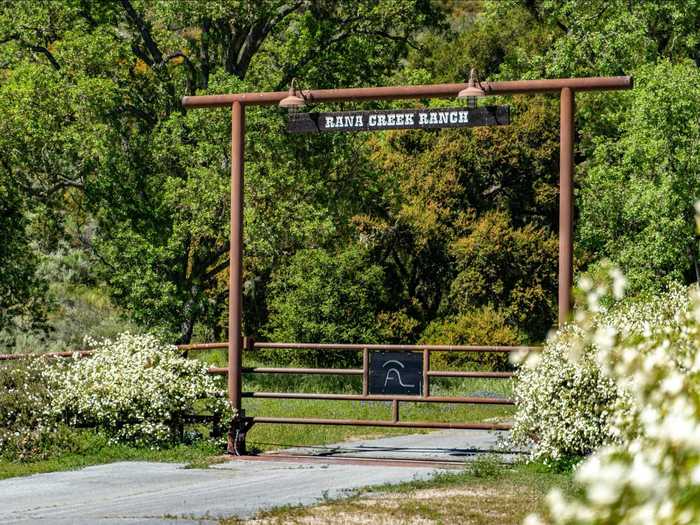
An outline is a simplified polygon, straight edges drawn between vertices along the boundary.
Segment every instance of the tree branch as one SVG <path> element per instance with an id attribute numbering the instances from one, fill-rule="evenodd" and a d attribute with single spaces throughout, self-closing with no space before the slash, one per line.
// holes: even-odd
<path id="1" fill-rule="evenodd" d="M 239 47 L 234 67 L 235 73 L 240 79 L 244 79 L 247 70 L 253 57 L 269 34 L 274 28 L 278 24 L 285 18 L 300 8 L 303 4 L 303 0 L 299 0 L 289 5 L 280 7 L 274 16 L 265 21 L 261 20 L 253 24 L 249 30 L 241 46 Z"/>
<path id="2" fill-rule="evenodd" d="M 413 42 L 408 37 L 393 35 L 385 31 L 378 30 L 374 31 L 353 29 L 351 28 L 342 32 L 331 38 L 324 40 L 316 47 L 308 51 L 305 56 L 298 61 L 292 68 L 287 71 L 276 87 L 277 90 L 283 90 L 287 88 L 291 79 L 297 76 L 300 70 L 315 58 L 320 55 L 320 50 L 325 50 L 347 39 L 352 36 L 360 35 L 371 36 L 378 36 L 393 41 L 405 43 L 415 49 L 420 51 L 420 46 Z M 355 20 L 339 20 L 337 25 L 345 27 Z"/>
<path id="3" fill-rule="evenodd" d="M 202 282 L 206 282 L 208 281 L 217 275 L 222 271 L 229 267 L 229 259 L 227 258 L 218 265 L 213 268 L 207 272 L 202 276 Z"/>
<path id="4" fill-rule="evenodd" d="M 390 40 L 397 42 L 401 42 L 406 44 L 416 50 L 421 50 L 420 46 L 413 42 L 409 37 L 405 36 L 392 35 L 385 31 L 373 30 L 375 31 L 362 31 L 358 30 L 353 33 L 359 35 L 374 36 L 378 36 Z"/>
<path id="5" fill-rule="evenodd" d="M 202 87 L 207 90 L 208 87 L 210 68 L 209 45 L 209 33 L 211 25 L 211 20 L 207 18 L 202 21 L 202 29 L 200 53 L 200 57 L 202 80 Z"/>
<path id="6" fill-rule="evenodd" d="M 39 45 L 26 44 L 30 50 L 44 54 L 54 68 L 56 70 L 60 70 L 60 65 L 55 58 L 47 48 Z"/>
<path id="7" fill-rule="evenodd" d="M 186 88 L 189 95 L 194 95 L 196 88 L 195 89 L 196 83 L 197 71 L 194 65 L 187 55 L 181 51 L 177 51 L 164 58 L 162 63 L 158 67 L 162 67 L 170 61 L 178 58 L 182 58 L 184 63 L 187 68 L 189 72 L 189 76 L 186 82 L 187 84 Z"/>
<path id="8" fill-rule="evenodd" d="M 14 40 L 20 40 L 20 36 L 18 33 L 14 33 L 4 37 L 0 38 L 0 45 L 3 44 L 7 43 Z"/>
<path id="9" fill-rule="evenodd" d="M 23 39 L 19 33 L 14 33 L 0 39 L 0 45 L 13 41 L 17 41 L 22 46 L 31 51 L 43 54 L 49 61 L 54 69 L 60 70 L 60 65 L 48 48 L 37 44 L 32 44 Z"/>
<path id="10" fill-rule="evenodd" d="M 150 65 L 159 64 L 163 62 L 163 57 L 159 48 L 151 36 L 150 31 L 142 17 L 138 14 L 131 4 L 129 0 L 121 0 L 121 3 L 126 13 L 127 19 L 137 28 L 146 48 L 150 55 L 150 60 L 144 60 Z"/>
<path id="11" fill-rule="evenodd" d="M 77 14 L 87 21 L 90 26 L 94 29 L 98 25 L 96 21 L 92 16 L 90 12 L 90 4 L 84 0 L 80 0 L 80 7 L 77 12 Z"/>

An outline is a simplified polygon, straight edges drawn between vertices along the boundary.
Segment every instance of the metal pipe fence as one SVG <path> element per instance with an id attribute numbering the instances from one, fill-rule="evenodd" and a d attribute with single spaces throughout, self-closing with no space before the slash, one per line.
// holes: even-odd
<path id="1" fill-rule="evenodd" d="M 240 398 L 257 399 L 270 399 L 381 402 L 391 403 L 391 420 L 361 419 L 339 419 L 259 416 L 245 417 L 247 431 L 254 423 L 281 424 L 336 425 L 411 428 L 509 430 L 511 425 L 506 423 L 419 421 L 402 421 L 400 415 L 400 403 L 432 403 L 513 406 L 515 400 L 497 397 L 459 396 L 438 396 L 431 394 L 431 378 L 473 378 L 508 379 L 513 377 L 513 372 L 492 371 L 436 370 L 431 368 L 430 355 L 437 352 L 474 353 L 507 353 L 536 351 L 542 348 L 537 346 L 421 345 L 381 344 L 341 344 L 257 342 L 247 338 L 240 347 L 251 352 L 263 350 L 301 350 L 362 352 L 362 368 L 263 367 L 259 366 L 248 367 L 238 366 L 236 371 L 230 362 L 227 367 L 209 367 L 207 373 L 215 375 L 228 375 L 233 372 L 239 375 L 237 383 L 242 384 L 242 374 L 262 374 L 360 376 L 362 380 L 362 392 L 357 394 L 245 391 L 239 391 Z M 422 352 L 422 388 L 419 395 L 379 395 L 370 393 L 370 354 L 374 351 Z M 40 354 L 0 354 L 0 362 L 25 358 L 40 357 L 48 358 L 89 357 L 94 351 L 85 349 L 74 352 L 55 352 Z M 197 352 L 229 348 L 229 342 L 176 345 L 185 357 L 191 352 Z"/>
<path id="2" fill-rule="evenodd" d="M 402 421 L 400 417 L 400 403 L 426 403 L 469 404 L 504 406 L 516 404 L 513 400 L 498 397 L 436 396 L 431 394 L 431 378 L 473 378 L 506 379 L 513 377 L 513 372 L 488 371 L 433 370 L 430 365 L 430 354 L 437 352 L 480 353 L 507 353 L 536 351 L 542 347 L 534 346 L 497 346 L 369 344 L 301 343 L 258 342 L 248 339 L 240 345 L 247 351 L 266 350 L 304 350 L 362 352 L 362 368 L 261 367 L 241 367 L 238 373 L 267 374 L 283 374 L 357 376 L 362 376 L 362 394 L 240 391 L 240 398 L 342 401 L 367 401 L 391 403 L 391 420 L 278 417 L 257 416 L 246 418 L 251 426 L 256 423 L 365 426 L 391 427 L 509 430 L 512 425 L 505 423 L 485 423 L 422 421 Z M 371 351 L 423 352 L 422 391 L 420 395 L 378 395 L 369 393 L 370 355 Z M 228 342 L 182 345 L 178 347 L 185 352 L 229 348 Z M 231 373 L 230 366 L 226 368 L 212 367 L 208 373 L 225 375 Z"/>

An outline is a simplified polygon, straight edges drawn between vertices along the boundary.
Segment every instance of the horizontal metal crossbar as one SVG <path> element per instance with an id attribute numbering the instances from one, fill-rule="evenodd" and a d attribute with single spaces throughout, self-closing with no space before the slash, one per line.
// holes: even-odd
<path id="1" fill-rule="evenodd" d="M 263 367 L 242 367 L 242 373 L 256 373 L 279 374 L 311 374 L 334 375 L 363 375 L 363 369 L 351 369 L 329 368 L 302 368 L 280 367 L 275 368 Z"/>
<path id="2" fill-rule="evenodd" d="M 326 425 L 355 426 L 392 427 L 415 428 L 448 429 L 500 430 L 502 431 L 511 430 L 512 424 L 488 423 L 468 423 L 446 422 L 395 421 L 383 420 L 366 420 L 344 419 L 299 418 L 268 417 L 254 417 L 250 419 L 254 423 L 285 424 Z"/>
<path id="3" fill-rule="evenodd" d="M 68 358 L 76 356 L 77 357 L 85 357 L 89 356 L 94 352 L 91 350 L 77 350 L 79 351 L 67 352 L 31 353 L 5 354 L 0 354 L 0 361 L 18 360 L 28 358 Z"/>
<path id="4" fill-rule="evenodd" d="M 430 370 L 426 372 L 428 376 L 439 377 L 452 377 L 459 378 L 457 377 L 476 378 L 510 378 L 514 376 L 514 372 L 493 372 L 471 371 L 442 371 Z"/>
<path id="5" fill-rule="evenodd" d="M 305 374 L 328 375 L 363 375 L 362 369 L 308 368 L 294 368 L 288 367 L 276 368 L 254 367 L 245 367 L 241 369 L 242 373 L 255 373 L 278 374 Z M 214 375 L 224 375 L 228 374 L 228 368 L 212 367 L 208 369 L 208 373 Z"/>
<path id="6" fill-rule="evenodd" d="M 286 374 L 298 374 L 303 375 L 307 374 L 328 375 L 363 375 L 364 369 L 313 368 L 303 368 L 281 367 L 276 368 L 264 367 L 246 367 L 242 368 L 242 373 Z M 454 371 L 432 371 L 428 371 L 428 376 L 442 377 L 487 378 L 511 378 L 515 374 L 511 372 Z M 214 367 L 208 368 L 208 373 L 214 375 L 226 375 L 228 372 L 228 368 Z"/>
<path id="7" fill-rule="evenodd" d="M 346 344 L 324 343 L 294 343 L 260 342 L 255 341 L 252 345 L 253 349 L 314 350 L 367 351 L 413 351 L 446 352 L 506 353 L 521 352 L 528 352 L 541 350 L 542 346 L 510 346 L 476 345 L 432 345 L 424 344 L 412 345 L 390 344 Z M 218 343 L 206 343 L 179 345 L 179 349 L 185 351 L 198 351 L 228 348 L 228 341 Z"/>
<path id="8" fill-rule="evenodd" d="M 513 405 L 515 404 L 513 400 L 505 398 L 481 397 L 466 397 L 452 396 L 448 397 L 438 396 L 383 395 L 339 394 L 333 394 L 278 392 L 242 392 L 241 396 L 247 398 L 288 399 L 325 400 L 370 401 L 389 401 L 443 403 L 480 404 Z"/>
<path id="9" fill-rule="evenodd" d="M 394 100 L 403 99 L 444 98 L 456 98 L 458 93 L 468 85 L 461 83 L 449 83 L 446 84 L 329 89 L 319 90 L 302 90 L 301 94 L 309 103 L 349 101 Z M 628 89 L 632 87 L 632 77 L 626 76 L 611 77 L 571 78 L 515 81 L 480 82 L 487 95 L 507 95 L 558 92 L 565 88 L 578 91 L 609 90 Z M 186 96 L 182 98 L 182 104 L 185 108 L 222 107 L 230 107 L 235 102 L 245 105 L 272 105 L 277 104 L 290 93 L 286 91 L 278 92 L 258 92 L 215 95 Z"/>

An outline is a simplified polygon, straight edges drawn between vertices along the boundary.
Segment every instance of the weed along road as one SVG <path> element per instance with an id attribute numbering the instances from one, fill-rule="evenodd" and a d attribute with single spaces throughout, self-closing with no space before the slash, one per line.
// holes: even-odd
<path id="1" fill-rule="evenodd" d="M 458 430 L 386 438 L 331 445 L 315 451 L 324 458 L 294 460 L 290 454 L 310 453 L 309 449 L 292 449 L 284 451 L 286 457 L 245 460 L 234 459 L 202 469 L 186 468 L 184 464 L 139 462 L 123 462 L 94 466 L 72 471 L 42 474 L 0 481 L 0 523 L 93 524 L 119 524 L 216 523 L 219 517 L 248 517 L 260 510 L 287 505 L 311 504 L 326 498 L 338 498 L 354 488 L 428 478 L 445 467 L 436 463 L 420 464 L 415 459 L 429 459 L 437 462 L 464 461 L 481 453 L 498 450 L 499 433 Z M 390 462 L 371 463 L 361 459 L 368 457 L 389 458 Z M 502 459 L 509 460 L 515 456 L 507 454 Z"/>

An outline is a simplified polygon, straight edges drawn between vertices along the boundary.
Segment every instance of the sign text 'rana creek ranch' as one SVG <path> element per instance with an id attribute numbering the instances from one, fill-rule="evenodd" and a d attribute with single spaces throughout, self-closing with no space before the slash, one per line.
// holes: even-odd
<path id="1" fill-rule="evenodd" d="M 356 111 L 319 113 L 304 113 L 290 114 L 287 131 L 295 133 L 307 133 L 341 131 L 374 131 L 400 129 L 422 129 L 495 125 L 505 125 L 510 123 L 509 106 L 485 106 L 480 108 L 468 109 L 463 107 L 457 108 L 444 108 L 428 109 Z"/>

